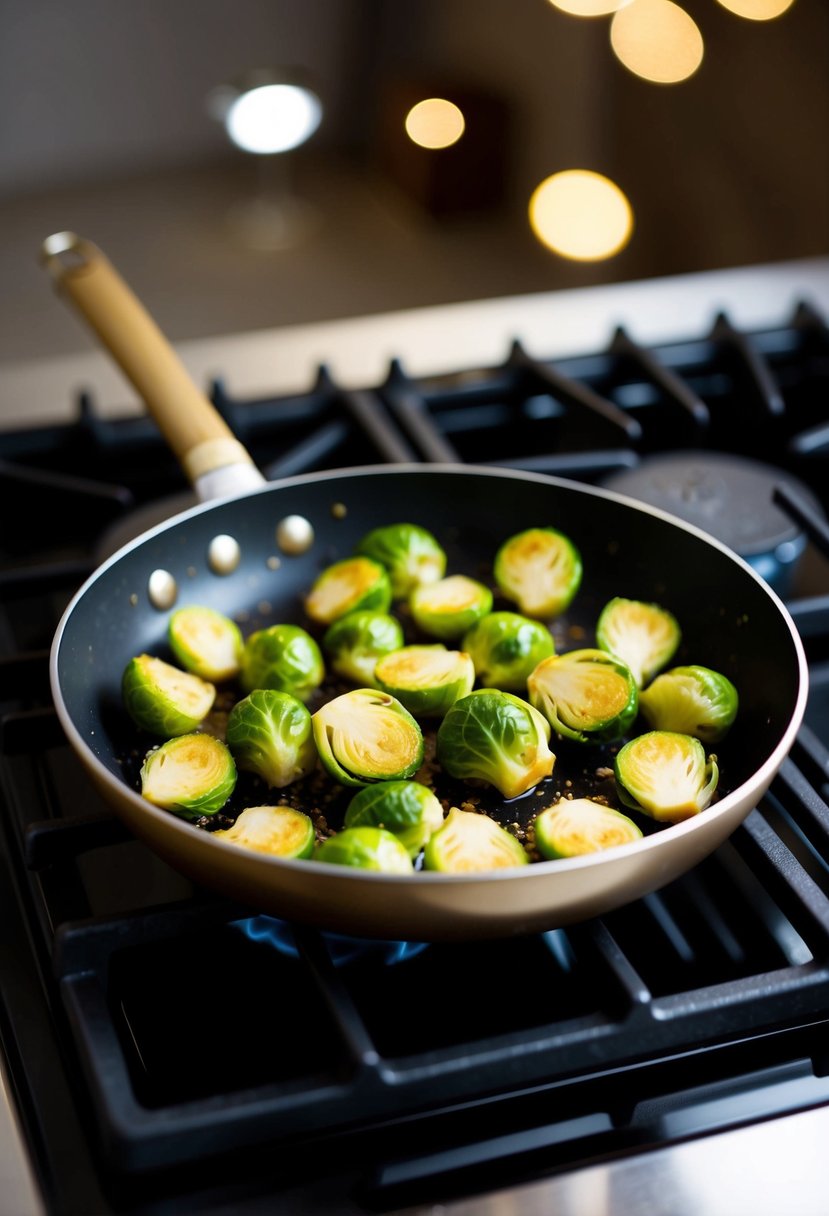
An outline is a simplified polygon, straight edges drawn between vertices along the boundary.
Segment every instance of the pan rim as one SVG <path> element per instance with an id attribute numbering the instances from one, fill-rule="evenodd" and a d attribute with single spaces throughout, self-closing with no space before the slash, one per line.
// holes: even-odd
<path id="1" fill-rule="evenodd" d="M 532 482 L 618 503 L 641 514 L 655 517 L 692 535 L 724 555 L 755 582 L 770 599 L 788 629 L 798 665 L 798 690 L 791 717 L 775 748 L 751 777 L 703 812 L 677 824 L 670 824 L 639 840 L 600 852 L 489 871 L 455 874 L 421 870 L 410 874 L 391 874 L 331 865 L 311 859 L 298 860 L 245 851 L 259 865 L 310 873 L 317 877 L 335 872 L 338 881 L 398 886 L 430 884 L 455 885 L 537 881 L 557 872 L 604 868 L 633 853 L 644 856 L 670 842 L 703 830 L 712 817 L 723 818 L 756 789 L 759 800 L 790 750 L 805 714 L 809 688 L 808 665 L 802 640 L 787 606 L 747 561 L 710 534 L 670 513 L 615 491 L 555 476 L 523 470 L 458 463 L 409 462 L 396 464 L 353 466 L 293 476 L 194 505 L 157 524 L 118 549 L 93 571 L 70 599 L 55 630 L 49 654 L 49 678 L 56 713 L 69 742 L 97 778 L 126 797 L 137 813 L 148 815 L 198 848 L 226 849 L 227 844 L 172 813 L 154 806 L 109 770 L 97 757 L 73 721 L 62 695 L 59 669 L 61 646 L 68 622 L 91 586 L 128 553 L 184 521 L 245 498 L 317 482 L 350 480 L 367 476 L 422 474 L 466 475 Z"/>

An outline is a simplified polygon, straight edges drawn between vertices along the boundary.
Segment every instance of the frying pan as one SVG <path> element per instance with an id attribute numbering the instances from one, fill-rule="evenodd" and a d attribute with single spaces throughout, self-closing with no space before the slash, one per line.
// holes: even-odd
<path id="1" fill-rule="evenodd" d="M 79 311 L 142 395 L 202 501 L 126 544 L 102 564 L 74 596 L 58 626 L 51 651 L 50 676 L 56 709 L 68 739 L 96 787 L 136 836 L 196 885 L 221 893 L 257 911 L 331 931 L 378 939 L 420 941 L 489 938 L 547 930 L 598 915 L 654 891 L 697 864 L 723 842 L 756 804 L 781 766 L 804 716 L 808 679 L 803 645 L 783 603 L 741 558 L 694 526 L 611 491 L 517 471 L 458 465 L 411 465 L 347 468 L 267 484 L 188 374 L 147 313 L 99 249 L 71 233 L 47 239 L 41 254 L 60 291 Z M 122 709 L 119 680 L 130 657 L 144 651 L 168 658 L 166 627 L 171 602 L 206 604 L 238 619 L 246 630 L 286 620 L 304 624 L 301 599 L 322 567 L 348 554 L 372 527 L 406 520 L 433 530 L 448 550 L 449 571 L 483 577 L 501 541 L 527 527 L 550 524 L 569 535 L 583 555 L 583 586 L 567 614 L 553 625 L 559 650 L 591 644 L 600 607 L 615 594 L 659 602 L 676 614 L 684 633 L 676 662 L 697 662 L 726 673 L 741 694 L 738 719 L 718 751 L 721 772 L 719 800 L 696 817 L 673 826 L 646 825 L 643 840 L 591 855 L 484 873 L 389 875 L 306 860 L 283 860 L 232 845 L 142 799 L 136 780 L 140 760 L 157 740 L 141 737 Z M 552 739 L 556 770 L 540 788 L 508 803 L 484 792 L 484 807 L 502 822 L 527 821 L 562 789 L 588 793 L 607 779 L 608 751 Z M 280 524 L 296 515 L 312 525 L 313 544 L 279 548 Z M 438 791 L 457 803 L 474 791 L 438 785 Z M 216 537 L 239 558 L 216 562 Z"/>

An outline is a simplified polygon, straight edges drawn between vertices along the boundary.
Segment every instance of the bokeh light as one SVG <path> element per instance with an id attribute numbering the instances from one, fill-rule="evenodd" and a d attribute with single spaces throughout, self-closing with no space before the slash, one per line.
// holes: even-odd
<path id="1" fill-rule="evenodd" d="M 613 51 L 626 68 L 638 76 L 655 83 L 675 83 L 689 78 L 699 67 L 703 59 L 704 47 L 700 30 L 690 15 L 671 0 L 634 0 L 616 12 L 611 21 L 610 39 Z"/>
<path id="2" fill-rule="evenodd" d="M 411 108 L 405 119 L 405 128 L 409 137 L 415 144 L 428 149 L 442 149 L 450 146 L 459 140 L 465 128 L 465 121 L 461 110 L 451 101 L 441 98 L 429 98 L 421 101 Z"/>
<path id="3" fill-rule="evenodd" d="M 562 11 L 575 16 L 591 17 L 607 15 L 615 12 L 624 5 L 630 2 L 630 0 L 548 0 L 552 5 Z"/>
<path id="4" fill-rule="evenodd" d="M 552 251 L 566 258 L 581 261 L 596 261 L 612 257 L 628 243 L 633 229 L 633 213 L 625 193 L 612 181 L 603 175 L 587 170 L 567 170 L 552 175 L 540 183 L 532 194 L 529 205 L 530 224 L 537 238 Z"/>
<path id="5" fill-rule="evenodd" d="M 242 150 L 263 155 L 288 151 L 300 145 L 312 135 L 321 122 L 322 108 L 319 99 L 311 90 L 290 84 L 270 84 L 259 86 L 240 94 L 232 103 L 226 113 L 225 121 L 229 136 Z"/>
<path id="6" fill-rule="evenodd" d="M 763 21 L 772 19 L 781 15 L 793 6 L 794 0 L 717 0 L 723 7 L 741 17 L 751 20 Z"/>

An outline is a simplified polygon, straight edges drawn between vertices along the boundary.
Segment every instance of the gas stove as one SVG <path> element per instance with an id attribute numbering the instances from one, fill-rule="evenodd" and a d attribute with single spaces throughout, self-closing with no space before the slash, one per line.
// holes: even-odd
<path id="1" fill-rule="evenodd" d="M 33 1197 L 18 1209 L 48 1215 L 303 1212 L 493 1211 L 503 1204 L 586 1201 L 591 1178 L 603 1180 L 605 1212 L 633 1211 L 622 1178 L 638 1166 L 658 1177 L 674 1154 L 724 1145 L 728 1136 L 829 1111 L 829 578 L 827 389 L 829 385 L 829 266 L 808 265 L 568 294 L 571 348 L 557 331 L 544 349 L 538 316 L 561 315 L 561 298 L 483 303 L 441 313 L 441 351 L 432 366 L 412 335 L 435 332 L 431 312 L 305 333 L 217 340 L 208 387 L 212 400 L 268 478 L 375 463 L 462 461 L 519 468 L 621 489 L 722 533 L 783 596 L 806 644 L 812 684 L 806 722 L 770 791 L 726 845 L 681 880 L 623 909 L 572 928 L 496 942 L 420 946 L 363 942 L 276 921 L 195 888 L 130 836 L 90 787 L 62 733 L 49 697 L 47 652 L 62 609 L 105 553 L 190 500 L 190 490 L 151 421 L 126 398 L 120 408 L 109 379 L 74 388 L 98 363 L 58 360 L 47 369 L 38 394 L 60 373 L 70 398 L 34 422 L 8 416 L 0 440 L 4 529 L 0 554 L 0 635 L 3 948 L 0 981 L 3 1078 Z M 261 391 L 270 348 L 294 342 L 309 351 L 327 336 L 333 351 L 362 343 L 373 378 L 313 358 L 304 386 Z M 34 368 L 14 371 L 8 400 L 33 383 Z M 761 319 L 752 283 L 775 283 Z M 455 362 L 449 358 L 448 313 L 456 320 Z M 463 358 L 476 317 L 475 360 Z M 254 352 L 241 387 L 240 351 Z"/>

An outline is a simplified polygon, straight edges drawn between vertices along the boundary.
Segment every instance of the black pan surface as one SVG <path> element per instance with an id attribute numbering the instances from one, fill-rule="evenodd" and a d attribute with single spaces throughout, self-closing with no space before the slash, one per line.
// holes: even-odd
<path id="1" fill-rule="evenodd" d="M 155 608 L 148 595 L 149 577 L 158 568 L 172 573 L 179 587 L 178 603 L 203 603 L 236 618 L 245 634 L 270 623 L 292 621 L 322 635 L 303 615 L 302 599 L 320 569 L 350 552 L 369 528 L 408 520 L 432 530 L 448 551 L 448 573 L 464 573 L 491 583 L 492 559 L 502 540 L 530 526 L 551 525 L 568 534 L 583 555 L 583 585 L 567 614 L 552 625 L 559 651 L 594 645 L 594 625 L 603 604 L 614 595 L 656 601 L 675 613 L 684 634 L 675 663 L 695 662 L 723 671 L 741 694 L 738 720 L 719 750 L 722 794 L 728 795 L 762 774 L 767 785 L 769 760 L 779 764 L 781 743 L 789 746 L 805 705 L 806 663 L 793 624 L 781 602 L 745 563 L 702 533 L 666 515 L 612 493 L 537 475 L 469 467 L 416 465 L 347 470 L 288 480 L 239 497 L 200 506 L 152 530 L 109 559 L 74 598 L 56 635 L 52 659 L 53 688 L 62 722 L 99 783 L 135 792 L 139 760 L 157 740 L 141 736 L 122 710 L 120 677 L 130 657 L 144 651 L 170 658 L 165 635 L 169 612 Z M 552 740 L 559 759 L 549 787 L 508 804 L 486 792 L 485 806 L 503 822 L 527 819 L 570 779 L 585 790 L 612 758 L 606 751 Z M 276 526 L 288 514 L 304 515 L 314 528 L 315 541 L 307 551 L 293 557 L 279 551 Z M 228 534 L 239 542 L 242 560 L 230 575 L 213 574 L 206 559 L 209 544 L 217 534 Z M 318 813 L 319 783 L 310 789 L 291 788 L 298 805 Z M 316 918 L 287 899 L 284 911 L 342 929 L 323 910 Z M 333 827 L 349 794 L 335 789 L 327 810 Z M 230 815 L 257 792 L 241 776 Z M 456 803 L 465 792 L 439 780 L 436 791 Z M 200 828 L 168 816 L 175 834 L 199 832 Z M 697 823 L 657 829 L 657 835 L 695 830 Z M 315 863 L 305 864 L 310 884 L 325 867 Z M 651 887 L 661 882 L 659 867 L 647 880 Z M 209 867 L 208 883 L 214 883 L 216 866 Z M 283 910 L 278 897 L 268 910 Z M 495 608 L 512 606 L 496 598 Z"/>

